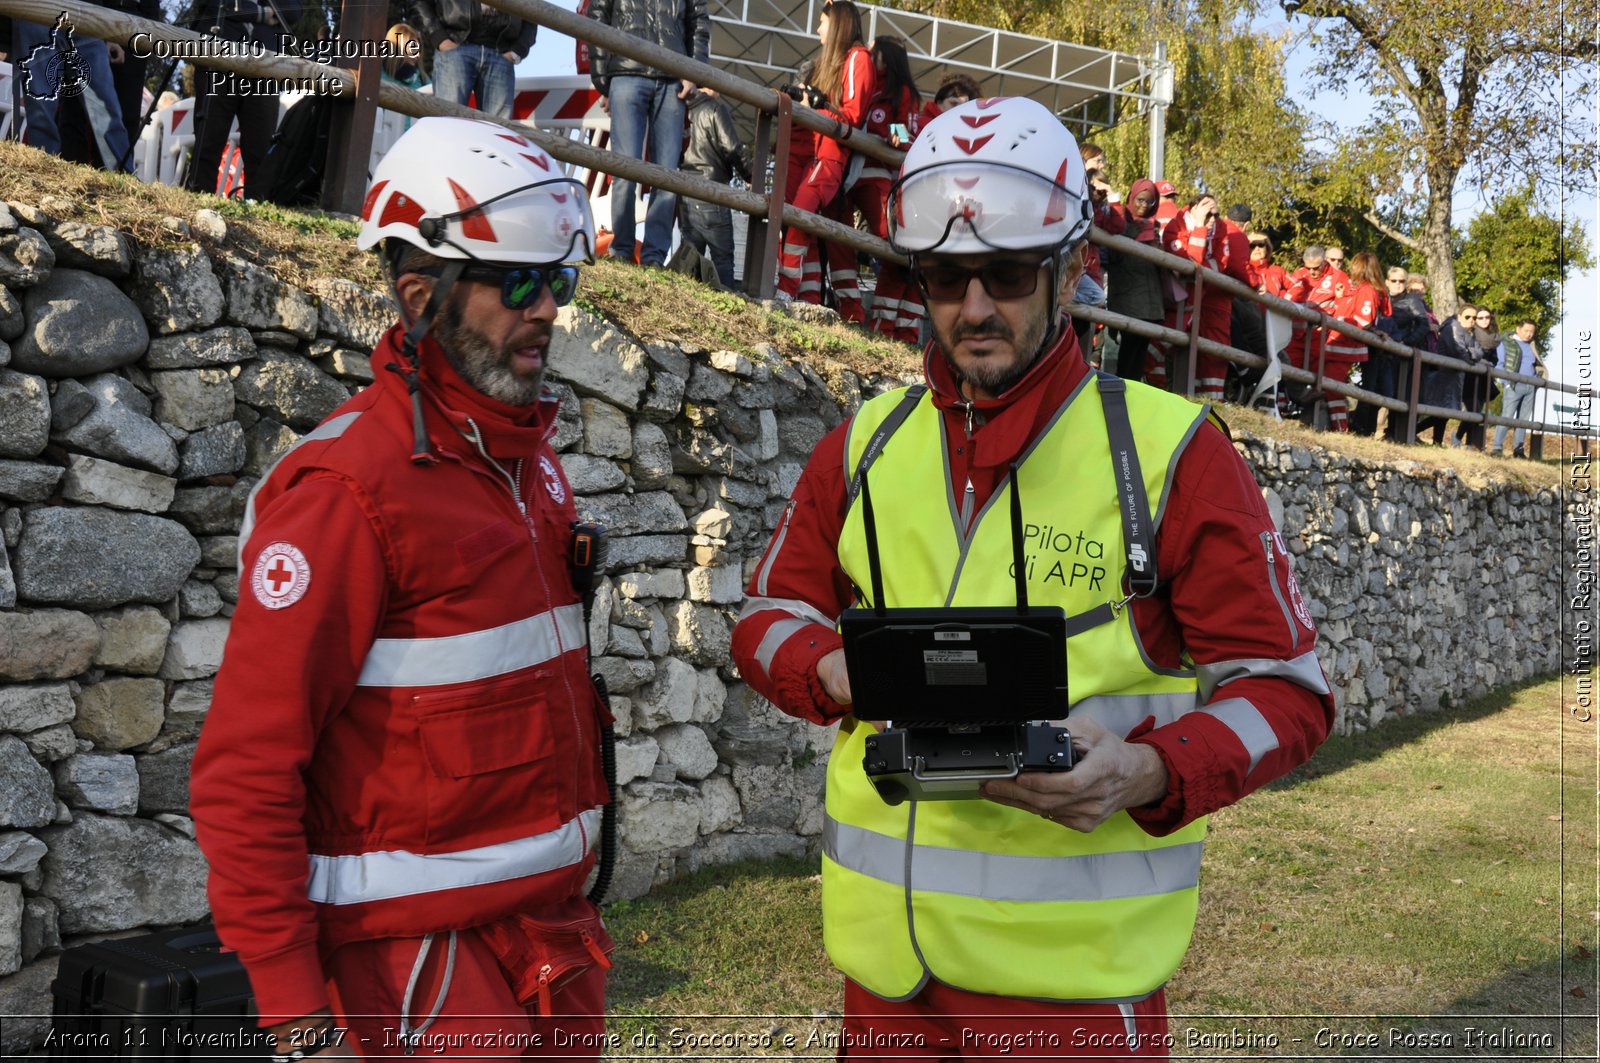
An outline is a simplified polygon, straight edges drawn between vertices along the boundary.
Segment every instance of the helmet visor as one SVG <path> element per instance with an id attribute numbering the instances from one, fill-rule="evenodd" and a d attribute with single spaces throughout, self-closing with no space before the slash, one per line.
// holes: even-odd
<path id="1" fill-rule="evenodd" d="M 899 179 L 891 189 L 888 206 L 891 242 L 901 252 L 979 253 L 1056 247 L 1071 239 L 1082 218 L 1083 194 L 1019 166 L 973 160 L 957 160 L 924 167 Z"/>
<path id="2" fill-rule="evenodd" d="M 521 186 L 441 217 L 443 237 L 435 243 L 450 246 L 469 258 L 484 259 L 484 238 L 499 242 L 522 257 L 542 262 L 592 261 L 594 224 L 587 191 L 580 181 L 562 177 Z"/>

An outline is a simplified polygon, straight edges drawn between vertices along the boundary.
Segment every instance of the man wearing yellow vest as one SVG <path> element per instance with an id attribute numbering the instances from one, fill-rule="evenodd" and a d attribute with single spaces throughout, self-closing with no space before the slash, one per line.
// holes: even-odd
<path id="1" fill-rule="evenodd" d="M 750 583 L 733 650 L 748 683 L 791 715 L 841 726 L 828 768 L 823 866 L 824 944 L 846 978 L 841 1058 L 1073 1057 L 1166 1058 L 1169 1044 L 1163 988 L 1185 954 L 1196 916 L 1204 817 L 1305 761 L 1329 732 L 1335 705 L 1314 651 L 1315 629 L 1257 484 L 1205 406 L 1089 370 L 1061 308 L 1076 287 L 1092 213 L 1076 142 L 1046 108 L 1023 98 L 973 100 L 935 118 L 913 143 L 891 197 L 892 239 L 911 258 L 934 332 L 925 362 L 926 385 L 876 397 L 819 444 Z M 856 719 L 836 621 L 847 606 L 955 607 L 1012 605 L 1011 490 L 1021 500 L 1029 600 L 1066 612 L 1070 730 L 1079 761 L 1072 769 L 984 783 L 982 799 L 884 803 L 863 772 L 864 742 L 883 722 Z M 885 601 L 873 603 L 858 480 L 868 465 Z"/>

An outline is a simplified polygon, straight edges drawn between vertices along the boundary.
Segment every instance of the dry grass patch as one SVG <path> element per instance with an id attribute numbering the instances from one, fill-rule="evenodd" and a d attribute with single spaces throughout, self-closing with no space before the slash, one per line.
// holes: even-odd
<path id="1" fill-rule="evenodd" d="M 302 287 L 316 277 L 341 277 L 380 289 L 383 284 L 376 255 L 356 250 L 357 223 L 347 216 L 284 208 L 264 203 L 245 203 L 159 184 L 147 184 L 128 174 L 115 174 L 65 161 L 18 143 L 0 140 L 0 199 L 37 206 L 58 220 L 111 226 L 132 236 L 143 246 L 174 248 L 197 242 L 213 257 L 231 255 L 262 266 L 289 283 Z M 196 232 L 185 236 L 167 225 L 167 218 L 191 219 L 196 211 L 209 207 L 227 220 L 227 236 L 218 242 Z"/>
<path id="2" fill-rule="evenodd" d="M 1297 421 L 1277 419 L 1263 411 L 1228 405 L 1219 407 L 1219 414 L 1236 433 L 1243 432 L 1260 439 L 1275 439 L 1368 461 L 1388 464 L 1413 463 L 1420 471 L 1453 473 L 1469 486 L 1482 489 L 1496 482 L 1507 482 L 1528 488 L 1558 488 L 1562 482 L 1562 470 L 1556 461 L 1532 461 L 1493 457 L 1481 451 L 1437 446 L 1423 443 L 1409 446 L 1352 433 L 1337 433 L 1317 431 Z"/>

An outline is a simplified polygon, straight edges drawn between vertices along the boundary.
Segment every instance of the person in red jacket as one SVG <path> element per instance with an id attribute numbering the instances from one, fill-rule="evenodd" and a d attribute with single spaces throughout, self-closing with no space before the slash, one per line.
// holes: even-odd
<path id="1" fill-rule="evenodd" d="M 910 412 L 893 434 L 865 442 L 878 466 L 927 478 L 927 512 L 877 511 L 877 538 L 910 558 L 952 558 L 951 596 L 967 559 L 965 547 L 990 522 L 1006 525 L 1008 476 L 1047 475 L 1042 494 L 1081 500 L 1083 520 L 1116 525 L 1116 491 L 1099 491 L 1114 466 L 1103 397 L 1115 390 L 1195 423 L 1172 461 L 1154 539 L 1155 593 L 1123 597 L 1124 537 L 1072 548 L 1108 558 L 1105 615 L 1127 618 L 1151 669 L 1198 670 L 1198 694 L 1185 697 L 1176 720 L 1107 715 L 1098 696 L 1069 705 L 1066 722 L 1082 755 L 1072 770 L 984 783 L 983 798 L 1009 808 L 977 807 L 972 821 L 992 824 L 995 838 L 1030 838 L 997 860 L 1040 864 L 1039 819 L 1088 836 L 1113 815 L 1160 839 L 1304 762 L 1330 730 L 1335 704 L 1314 652 L 1315 629 L 1258 487 L 1220 425 L 1183 401 L 1088 369 L 1063 308 L 1075 291 L 1091 217 L 1077 145 L 1045 107 L 1025 98 L 973 100 L 925 126 L 907 157 L 889 205 L 896 248 L 909 255 L 927 298 L 934 339 L 925 357 L 926 392 L 901 398 Z M 813 453 L 754 575 L 733 638 L 733 655 L 746 682 L 788 714 L 846 731 L 882 725 L 855 717 L 837 617 L 862 597 L 840 557 L 848 519 L 859 528 L 861 494 L 846 465 L 854 417 L 827 435 Z M 967 985 L 961 962 L 946 952 L 911 994 L 885 1000 L 852 977 L 845 982 L 843 1023 L 851 1060 L 903 1059 L 902 1043 L 940 1044 L 940 1058 L 991 1056 L 983 1041 L 1027 1029 L 1054 1055 L 1167 1058 L 1164 990 L 1124 1000 L 1006 996 Z M 1108 866 L 1026 871 L 1050 896 L 1123 895 Z M 1026 458 L 1060 424 L 1103 433 L 1093 458 L 1035 469 Z M 854 797 L 862 762 L 844 763 L 837 752 L 829 766 L 828 827 L 842 838 L 865 832 L 836 818 Z M 939 920 L 938 908 L 894 904 L 910 853 L 860 872 L 892 884 L 879 916 Z M 936 926 L 938 942 L 971 953 L 1007 946 L 995 924 Z M 831 949 L 862 933 L 852 910 L 831 908 L 824 876 L 824 925 Z M 966 895 L 1003 904 L 1017 883 L 999 874 L 959 882 Z M 1036 977 L 1059 982 L 1081 975 L 1067 967 L 1125 959 L 1082 950 Z M 934 849 L 928 860 L 965 868 L 969 850 Z M 936 802 L 914 805 L 917 829 L 945 814 Z M 853 860 L 841 841 L 825 850 L 836 866 Z M 1046 565 L 1039 564 L 1033 592 L 1051 594 Z M 970 577 L 1011 585 L 1004 570 Z M 1006 150 L 1023 134 L 1031 150 L 1013 155 Z M 938 454 L 904 450 L 931 438 Z"/>
<path id="2" fill-rule="evenodd" d="M 1352 260 L 1348 286 L 1335 300 L 1331 315 L 1346 323 L 1370 331 L 1378 318 L 1392 314 L 1390 301 L 1384 290 L 1384 268 L 1372 252 L 1358 252 Z M 1326 341 L 1326 377 L 1346 382 L 1354 365 L 1368 361 L 1368 350 L 1364 342 L 1329 328 Z M 1326 390 L 1331 430 L 1348 433 L 1348 400 L 1342 395 Z"/>
<path id="3" fill-rule="evenodd" d="M 957 71 L 944 74 L 933 96 L 923 106 L 919 119 L 919 126 L 925 126 L 936 117 L 955 106 L 982 97 L 981 89 L 975 80 L 967 74 Z"/>
<path id="4" fill-rule="evenodd" d="M 1289 285 L 1288 275 L 1284 268 L 1273 263 L 1273 246 L 1270 238 L 1265 232 L 1249 232 L 1247 236 L 1250 252 L 1250 264 L 1255 277 L 1255 286 L 1261 293 L 1284 297 Z"/>
<path id="5" fill-rule="evenodd" d="M 1348 276 L 1328 262 L 1325 248 L 1320 245 L 1310 245 L 1302 252 L 1303 267 L 1290 275 L 1288 288 L 1284 295 L 1286 299 L 1332 314 L 1335 303 L 1352 289 Z M 1292 362 L 1300 368 L 1315 371 L 1318 344 L 1324 342 L 1326 330 L 1297 319 L 1293 320 L 1291 340 L 1287 350 Z"/>
<path id="6" fill-rule="evenodd" d="M 1250 284 L 1248 239 L 1238 227 L 1220 216 L 1215 198 L 1208 194 L 1199 198 L 1170 222 L 1163 232 L 1164 249 L 1173 254 L 1186 257 L 1199 264 Z M 1230 295 L 1213 286 L 1200 292 L 1199 336 L 1224 345 L 1230 344 L 1233 300 Z M 1222 402 L 1228 365 L 1225 359 L 1199 351 L 1196 356 L 1196 397 L 1205 402 Z M 1193 278 L 1179 280 L 1185 296 L 1170 313 L 1168 326 L 1187 332 L 1193 319 L 1195 284 Z"/>
<path id="7" fill-rule="evenodd" d="M 1156 184 L 1159 200 L 1155 216 L 1159 223 L 1164 226 L 1184 210 L 1177 201 L 1177 191 L 1171 183 L 1165 180 L 1158 180 Z"/>
<path id="8" fill-rule="evenodd" d="M 609 937 L 584 888 L 609 791 L 599 752 L 608 715 L 588 675 L 583 607 L 568 568 L 575 515 L 572 491 L 551 445 L 557 401 L 542 384 L 556 311 L 576 294 L 577 260 L 591 258 L 595 231 L 584 189 L 538 147 L 493 122 L 433 117 L 420 119 L 381 160 L 363 205 L 360 247 L 382 246 L 400 317 L 373 354 L 378 379 L 299 441 L 255 487 L 241 529 L 241 592 L 192 773 L 192 814 L 210 870 L 209 895 L 219 936 L 246 966 L 263 1026 L 276 1035 L 278 1055 L 472 1057 L 523 1053 L 596 1058 L 573 1044 L 602 1034 Z"/>
<path id="9" fill-rule="evenodd" d="M 830 0 L 823 4 L 817 31 L 822 45 L 816 68 L 816 85 L 833 105 L 824 111 L 847 126 L 846 132 L 864 125 L 867 102 L 875 92 L 872 58 L 863 43 L 859 11 L 851 0 Z M 793 203 L 800 211 L 829 215 L 842 186 L 851 153 L 839 140 L 818 134 L 815 143 L 815 159 Z M 816 237 L 795 225 L 786 229 L 780 253 L 778 291 L 786 296 L 820 304 L 822 257 L 818 252 Z M 840 315 L 847 321 L 863 322 L 865 317 L 853 268 L 835 275 L 835 298 Z"/>
<path id="10" fill-rule="evenodd" d="M 906 147 L 920 129 L 921 95 L 915 84 L 904 42 L 886 34 L 875 39 L 871 50 L 878 89 L 867 107 L 865 130 L 897 147 Z M 919 343 L 924 310 L 920 293 L 905 268 L 890 262 L 880 263 L 869 321 L 872 331 L 910 343 Z M 888 239 L 887 195 L 895 174 L 878 161 L 862 157 L 863 167 L 846 195 L 847 207 L 860 212 L 870 232 L 881 239 Z M 908 134 L 902 143 L 900 130 Z M 844 247 L 852 258 L 855 252 Z"/>

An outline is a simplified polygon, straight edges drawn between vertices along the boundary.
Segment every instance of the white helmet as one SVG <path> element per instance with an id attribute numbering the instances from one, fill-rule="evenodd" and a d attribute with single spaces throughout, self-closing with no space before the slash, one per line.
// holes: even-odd
<path id="1" fill-rule="evenodd" d="M 1081 156 L 1075 139 L 1045 106 L 1024 97 L 998 97 L 968 101 L 938 116 L 921 130 L 905 157 L 899 178 L 889 193 L 890 242 L 902 253 L 980 254 L 1001 251 L 1069 248 L 1087 236 L 1093 220 Z"/>
<path id="2" fill-rule="evenodd" d="M 567 176 L 546 152 L 511 130 L 491 122 L 454 117 L 422 117 L 400 137 L 379 162 L 363 204 L 358 246 L 365 250 L 392 236 L 441 258 L 512 264 L 542 264 L 592 259 L 595 230 L 585 187 Z"/>

